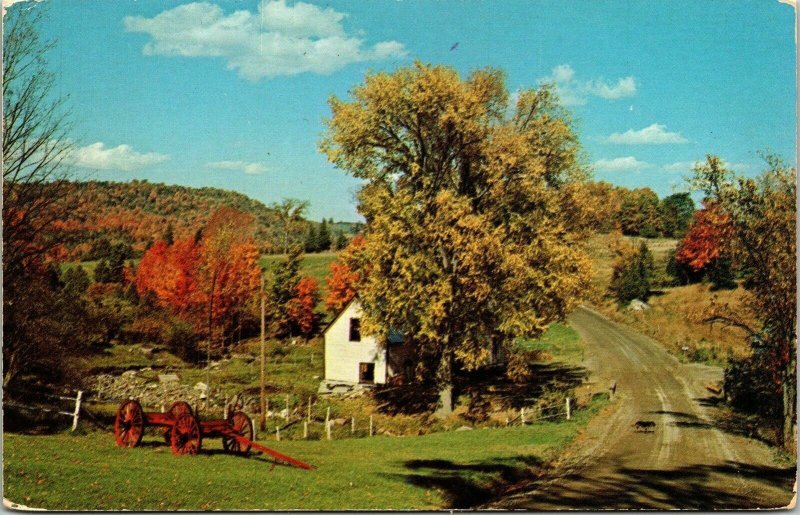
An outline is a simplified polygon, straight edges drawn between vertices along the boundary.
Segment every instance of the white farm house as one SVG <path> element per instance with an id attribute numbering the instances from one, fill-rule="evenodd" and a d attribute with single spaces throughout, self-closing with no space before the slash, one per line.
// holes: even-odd
<path id="1" fill-rule="evenodd" d="M 324 331 L 324 357 L 325 379 L 319 391 L 330 391 L 339 386 L 347 389 L 364 385 L 385 384 L 392 378 L 407 373 L 412 363 L 407 359 L 407 346 L 403 344 L 403 336 L 396 332 L 390 332 L 388 344 L 384 346 L 380 345 L 375 337 L 361 333 L 361 321 L 362 311 L 360 303 L 357 299 L 352 299 Z"/>

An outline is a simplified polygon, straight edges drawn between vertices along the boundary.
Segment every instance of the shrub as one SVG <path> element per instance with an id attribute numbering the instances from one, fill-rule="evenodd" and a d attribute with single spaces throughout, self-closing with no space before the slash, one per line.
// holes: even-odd
<path id="1" fill-rule="evenodd" d="M 781 381 L 772 371 L 775 367 L 769 365 L 776 357 L 771 355 L 771 349 L 765 344 L 762 335 L 756 335 L 753 339 L 753 352 L 750 356 L 739 359 L 730 356 L 728 364 L 725 370 L 724 385 L 726 396 L 732 406 L 742 411 L 756 414 L 779 421 L 783 415 Z"/>
<path id="2" fill-rule="evenodd" d="M 635 299 L 646 301 L 649 296 L 653 271 L 653 257 L 646 244 L 643 241 L 637 251 L 629 245 L 622 245 L 617 251 L 618 257 L 613 266 L 611 282 L 609 288 L 619 303 L 624 305 Z"/>

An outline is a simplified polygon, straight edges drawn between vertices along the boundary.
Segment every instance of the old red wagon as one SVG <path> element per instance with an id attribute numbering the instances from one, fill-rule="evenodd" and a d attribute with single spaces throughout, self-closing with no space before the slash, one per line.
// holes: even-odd
<path id="1" fill-rule="evenodd" d="M 260 451 L 290 465 L 309 470 L 315 467 L 268 448 L 253 441 L 253 424 L 249 416 L 240 411 L 233 412 L 225 420 L 216 420 L 200 421 L 189 404 L 183 401 L 175 402 L 166 413 L 146 413 L 139 402 L 135 400 L 128 400 L 121 403 L 115 416 L 114 431 L 116 443 L 121 447 L 137 447 L 140 443 L 146 426 L 162 427 L 165 440 L 171 447 L 173 453 L 177 455 L 196 454 L 200 451 L 203 439 L 211 437 L 222 437 L 223 449 L 234 454 L 247 455 L 252 448 Z"/>

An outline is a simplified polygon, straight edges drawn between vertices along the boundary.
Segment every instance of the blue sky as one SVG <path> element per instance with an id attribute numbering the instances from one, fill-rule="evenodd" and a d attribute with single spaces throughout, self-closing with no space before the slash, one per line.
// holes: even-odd
<path id="1" fill-rule="evenodd" d="M 576 120 L 576 126 L 596 178 L 629 187 L 649 186 L 662 196 L 680 187 L 693 162 L 712 152 L 718 154 L 740 172 L 755 175 L 763 166 L 757 152 L 771 149 L 794 164 L 796 151 L 794 8 L 776 0 L 632 1 L 588 1 L 364 0 L 320 2 L 264 1 L 46 0 L 49 13 L 41 32 L 59 41 L 49 57 L 51 68 L 58 74 L 57 91 L 69 95 L 76 125 L 74 162 L 79 177 L 123 181 L 135 179 L 237 190 L 267 203 L 290 197 L 310 201 L 309 217 L 357 220 L 354 198 L 359 182 L 329 165 L 317 149 L 330 94 L 342 97 L 371 70 L 391 70 L 417 60 L 453 66 L 464 74 L 487 65 L 504 69 L 510 91 L 553 80 Z"/>

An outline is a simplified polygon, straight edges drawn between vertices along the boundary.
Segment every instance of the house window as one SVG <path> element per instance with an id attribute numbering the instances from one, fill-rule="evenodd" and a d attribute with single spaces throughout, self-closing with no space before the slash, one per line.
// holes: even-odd
<path id="1" fill-rule="evenodd" d="M 361 342 L 360 323 L 360 318 L 350 318 L 349 335 L 349 341 L 354 342 Z"/>
<path id="2" fill-rule="evenodd" d="M 359 363 L 359 382 L 363 383 L 374 384 L 374 375 L 375 363 Z"/>

